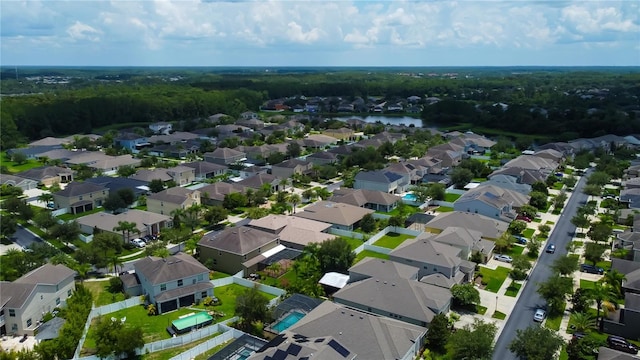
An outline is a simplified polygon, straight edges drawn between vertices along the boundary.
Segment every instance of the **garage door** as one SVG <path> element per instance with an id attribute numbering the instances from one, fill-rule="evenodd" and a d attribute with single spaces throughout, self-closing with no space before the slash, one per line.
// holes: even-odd
<path id="1" fill-rule="evenodd" d="M 172 300 L 170 301 L 164 302 L 160 304 L 160 312 L 163 313 L 164 313 L 175 310 L 178 308 L 178 305 L 176 300 Z"/>
<path id="2" fill-rule="evenodd" d="M 189 306 L 190 306 L 195 303 L 195 294 L 191 294 L 180 298 L 179 300 L 180 304 L 180 307 Z"/>

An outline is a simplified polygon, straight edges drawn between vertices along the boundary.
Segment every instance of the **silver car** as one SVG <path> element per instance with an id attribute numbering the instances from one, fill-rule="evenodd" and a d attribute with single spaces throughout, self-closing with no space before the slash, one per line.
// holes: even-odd
<path id="1" fill-rule="evenodd" d="M 513 259 L 510 256 L 506 255 L 498 254 L 494 256 L 494 259 L 500 261 L 508 263 L 511 263 Z"/>
<path id="2" fill-rule="evenodd" d="M 537 309 L 533 317 L 534 321 L 538 322 L 542 322 L 545 318 L 546 317 L 546 313 L 545 310 L 541 309 Z"/>

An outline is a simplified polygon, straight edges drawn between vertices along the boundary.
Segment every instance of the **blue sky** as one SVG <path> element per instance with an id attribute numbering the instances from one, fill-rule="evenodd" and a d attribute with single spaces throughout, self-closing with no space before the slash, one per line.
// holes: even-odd
<path id="1" fill-rule="evenodd" d="M 139 1 L 58 1 L 54 0 L 34 1 L 2 0 L 0 4 L 1 55 L 0 64 L 5 65 L 127 66 L 510 66 L 514 65 L 569 66 L 603 66 L 640 65 L 640 2 L 634 0 L 622 1 L 382 1 L 221 1 L 215 0 Z"/>

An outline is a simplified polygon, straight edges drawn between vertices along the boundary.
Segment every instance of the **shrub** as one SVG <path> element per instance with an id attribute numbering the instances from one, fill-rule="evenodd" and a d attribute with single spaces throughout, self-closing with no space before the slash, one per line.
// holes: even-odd
<path id="1" fill-rule="evenodd" d="M 157 315 L 157 310 L 155 305 L 153 304 L 149 304 L 147 307 L 147 313 L 149 316 L 153 316 Z"/>
<path id="2" fill-rule="evenodd" d="M 112 277 L 109 281 L 109 291 L 113 293 L 118 293 L 123 291 L 123 284 L 120 278 L 118 277 Z"/>

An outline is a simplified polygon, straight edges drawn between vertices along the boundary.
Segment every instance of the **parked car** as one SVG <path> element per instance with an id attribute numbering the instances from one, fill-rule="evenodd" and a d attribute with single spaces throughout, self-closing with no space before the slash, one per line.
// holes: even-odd
<path id="1" fill-rule="evenodd" d="M 526 245 L 528 241 L 528 239 L 522 236 L 513 235 L 513 237 L 516 241 L 516 243 Z"/>
<path id="2" fill-rule="evenodd" d="M 580 267 L 580 271 L 583 272 L 602 275 L 604 273 L 604 269 L 603 268 L 588 264 L 581 264 Z"/>
<path id="3" fill-rule="evenodd" d="M 552 253 L 551 254 L 555 253 L 555 249 L 556 250 L 555 244 L 549 244 L 546 249 L 547 254 L 548 253 Z"/>
<path id="4" fill-rule="evenodd" d="M 146 244 L 143 240 L 139 238 L 135 238 L 130 241 L 133 245 L 139 248 L 142 248 L 146 246 Z"/>
<path id="5" fill-rule="evenodd" d="M 572 336 L 573 339 L 580 339 L 586 336 L 587 335 L 583 332 L 574 332 Z"/>
<path id="6" fill-rule="evenodd" d="M 510 256 L 506 255 L 498 254 L 494 256 L 494 259 L 500 261 L 508 263 L 511 263 L 513 259 Z"/>
<path id="7" fill-rule="evenodd" d="M 618 336 L 610 335 L 607 339 L 607 346 L 612 349 L 636 355 L 638 351 L 638 347 L 628 341 L 624 338 Z"/>
<path id="8" fill-rule="evenodd" d="M 516 220 L 519 220 L 527 222 L 531 222 L 532 220 L 532 219 L 524 215 L 518 215 L 516 218 Z"/>
<path id="9" fill-rule="evenodd" d="M 546 311 L 542 309 L 537 309 L 535 312 L 533 317 L 534 321 L 538 322 L 542 322 L 545 319 L 546 315 Z"/>

